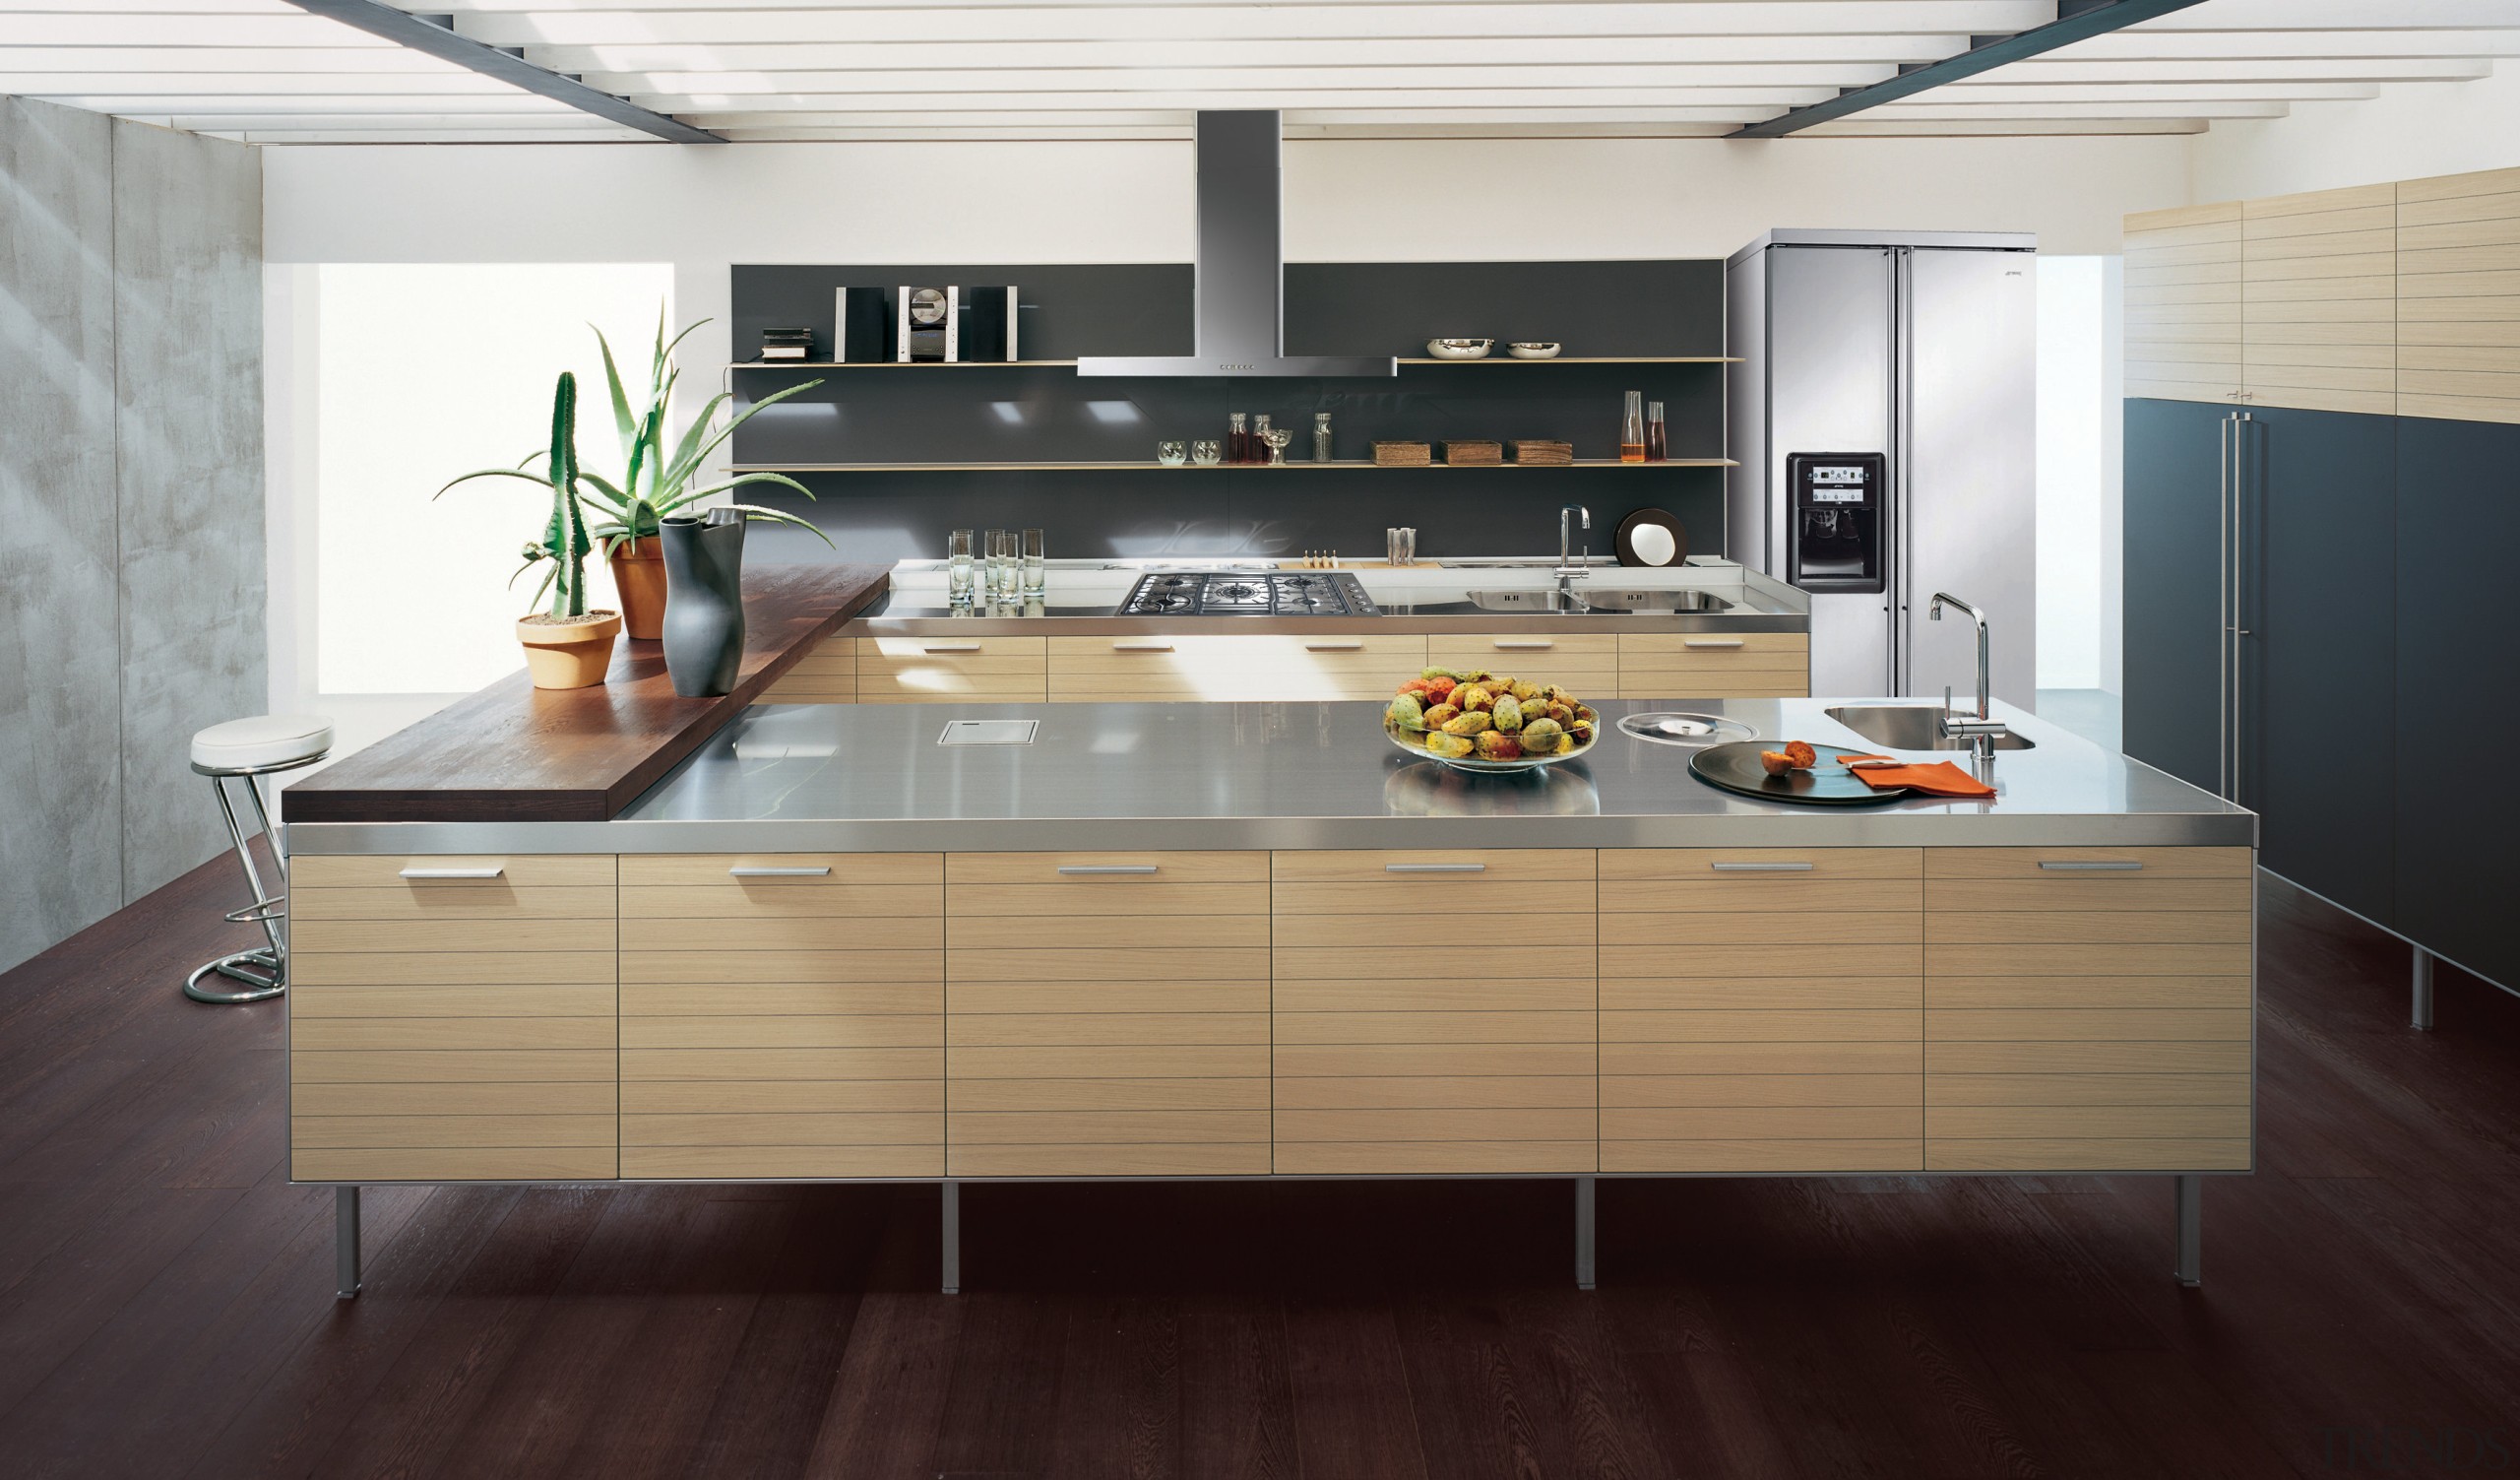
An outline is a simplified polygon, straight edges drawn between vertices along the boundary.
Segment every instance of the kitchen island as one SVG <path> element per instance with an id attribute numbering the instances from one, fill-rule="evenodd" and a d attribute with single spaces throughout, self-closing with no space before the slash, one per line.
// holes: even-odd
<path id="1" fill-rule="evenodd" d="M 759 706 L 744 713 L 610 821 L 303 822 L 294 825 L 289 1061 L 293 1178 L 343 1188 L 346 1293 L 355 1286 L 355 1186 L 383 1182 L 894 1179 L 945 1188 L 947 1288 L 959 1285 L 953 1216 L 960 1180 L 1135 1177 L 1563 1176 L 1576 1184 L 1579 1280 L 1590 1284 L 1593 1181 L 1602 1176 L 2147 1173 L 2177 1179 L 2179 1277 L 2197 1276 L 2199 1177 L 2251 1167 L 2253 815 L 2008 707 L 1997 712 L 2029 746 L 1997 753 L 1991 803 L 1909 800 L 1848 810 L 1799 809 L 1715 792 L 1687 775 L 1687 748 L 1636 740 L 1615 727 L 1638 703 L 1603 701 L 1604 737 L 1586 755 L 1524 778 L 1469 777 L 1390 745 L 1371 702 Z M 1813 699 L 1657 704 L 1737 722 L 1763 738 L 1865 745 Z"/>

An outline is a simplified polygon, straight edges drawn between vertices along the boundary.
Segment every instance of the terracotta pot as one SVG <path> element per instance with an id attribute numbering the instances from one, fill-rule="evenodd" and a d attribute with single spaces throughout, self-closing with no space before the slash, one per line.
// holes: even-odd
<path id="1" fill-rule="evenodd" d="M 660 539 L 653 536 L 637 542 L 636 554 L 628 543 L 617 546 L 608 561 L 621 603 L 621 616 L 628 636 L 635 640 L 659 640 L 667 600 L 667 584 Z"/>
<path id="2" fill-rule="evenodd" d="M 598 611 L 581 618 L 553 619 L 542 615 L 518 620 L 517 637 L 524 646 L 534 686 L 547 689 L 573 689 L 603 683 L 623 621 L 617 612 Z"/>

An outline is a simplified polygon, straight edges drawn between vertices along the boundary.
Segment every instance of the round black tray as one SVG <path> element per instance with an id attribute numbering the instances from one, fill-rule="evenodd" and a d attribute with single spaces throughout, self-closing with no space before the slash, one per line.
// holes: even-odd
<path id="1" fill-rule="evenodd" d="M 1690 755 L 1689 770 L 1701 781 L 1722 790 L 1764 801 L 1808 805 L 1852 806 L 1896 802 L 1912 794 L 1909 788 L 1873 789 L 1838 762 L 1844 756 L 1876 753 L 1824 744 L 1812 745 L 1821 762 L 1812 770 L 1770 776 L 1759 759 L 1761 751 L 1779 746 L 1759 741 L 1736 741 L 1704 747 Z"/>

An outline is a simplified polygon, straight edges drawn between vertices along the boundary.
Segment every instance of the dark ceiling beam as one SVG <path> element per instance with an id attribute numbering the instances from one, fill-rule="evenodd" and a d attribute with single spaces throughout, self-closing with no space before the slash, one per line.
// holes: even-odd
<path id="1" fill-rule="evenodd" d="M 2201 0 L 2060 0 L 2056 21 L 2010 34 L 1974 36 L 1968 51 L 1934 62 L 1903 65 L 1898 75 L 1878 83 L 1844 91 L 1835 98 L 1792 109 L 1776 118 L 1740 127 L 1728 138 L 1778 138 L 1922 93 L 1934 88 L 2192 6 Z"/>
<path id="2" fill-rule="evenodd" d="M 551 71 L 525 60 L 521 50 L 493 47 L 458 34 L 451 27 L 452 18 L 415 15 L 375 0 L 288 0 L 299 8 L 572 106 L 584 112 L 679 144 L 721 144 L 728 142 L 722 136 L 640 106 L 625 98 L 591 88 L 576 77 Z"/>

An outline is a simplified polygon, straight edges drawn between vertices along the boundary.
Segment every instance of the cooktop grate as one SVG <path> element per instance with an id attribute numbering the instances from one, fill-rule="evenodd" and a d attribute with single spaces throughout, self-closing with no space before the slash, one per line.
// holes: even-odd
<path id="1" fill-rule="evenodd" d="M 1116 611 L 1118 615 L 1176 615 L 1372 616 L 1380 613 L 1355 577 L 1343 572 L 1296 572 L 1202 571 L 1155 572 L 1140 579 Z"/>

